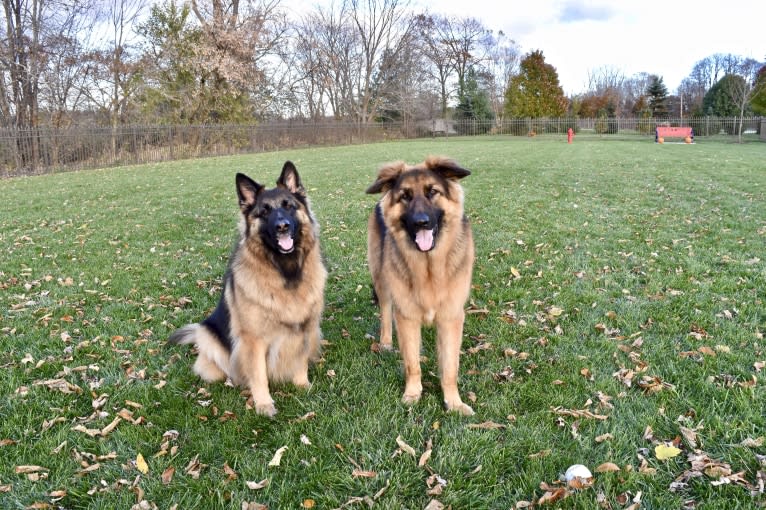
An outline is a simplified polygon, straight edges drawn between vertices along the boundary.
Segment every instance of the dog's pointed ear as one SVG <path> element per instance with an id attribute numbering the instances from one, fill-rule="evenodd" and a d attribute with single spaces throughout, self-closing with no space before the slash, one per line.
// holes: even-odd
<path id="1" fill-rule="evenodd" d="M 371 194 L 386 192 L 391 189 L 405 168 L 405 163 L 400 161 L 387 164 L 383 166 L 379 169 L 377 178 L 375 182 L 367 188 L 366 193 Z"/>
<path id="2" fill-rule="evenodd" d="M 265 188 L 244 174 L 240 173 L 236 173 L 236 184 L 240 208 L 244 211 L 255 204 L 258 194 Z"/>
<path id="3" fill-rule="evenodd" d="M 285 189 L 294 194 L 298 194 L 304 196 L 307 194 L 301 182 L 300 177 L 294 164 L 290 161 L 286 161 L 284 165 L 280 176 L 277 181 L 277 186 Z"/>
<path id="4" fill-rule="evenodd" d="M 428 158 L 425 163 L 427 168 L 447 179 L 454 180 L 459 180 L 471 174 L 470 171 L 462 167 L 453 160 L 446 158 L 433 156 Z"/>

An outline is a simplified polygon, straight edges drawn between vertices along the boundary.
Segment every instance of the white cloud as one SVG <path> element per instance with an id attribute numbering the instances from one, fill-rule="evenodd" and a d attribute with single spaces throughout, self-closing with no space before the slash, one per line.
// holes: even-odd
<path id="1" fill-rule="evenodd" d="M 587 81 L 588 72 L 605 67 L 619 69 L 628 77 L 640 72 L 647 72 L 662 76 L 669 91 L 675 92 L 682 79 L 690 73 L 695 62 L 715 53 L 731 53 L 763 61 L 766 57 L 766 40 L 763 36 L 762 0 L 742 0 L 738 2 L 638 2 L 634 1 L 540 0 L 535 1 L 499 0 L 440 0 L 437 4 L 422 0 L 413 4 L 417 8 L 426 8 L 433 13 L 479 18 L 490 30 L 500 30 L 520 44 L 523 53 L 538 49 L 543 51 L 547 62 L 556 68 L 565 93 L 572 94 L 583 91 Z"/>

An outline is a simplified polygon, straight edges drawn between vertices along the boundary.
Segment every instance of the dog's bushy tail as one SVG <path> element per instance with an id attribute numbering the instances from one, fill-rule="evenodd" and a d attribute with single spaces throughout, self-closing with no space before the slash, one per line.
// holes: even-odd
<path id="1" fill-rule="evenodd" d="M 168 339 L 168 343 L 173 344 L 191 344 L 196 343 L 196 337 L 201 325 L 199 324 L 189 324 L 174 331 Z"/>

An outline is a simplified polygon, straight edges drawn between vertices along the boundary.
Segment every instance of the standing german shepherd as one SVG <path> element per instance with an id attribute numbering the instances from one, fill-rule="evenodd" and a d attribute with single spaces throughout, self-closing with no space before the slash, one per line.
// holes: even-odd
<path id="1" fill-rule="evenodd" d="M 422 392 L 420 361 L 421 326 L 435 324 L 437 332 L 437 347 L 440 378 L 444 401 L 448 410 L 467 415 L 473 414 L 471 407 L 462 402 L 458 392 L 457 383 L 464 318 L 464 306 L 470 291 L 474 251 L 471 228 L 463 209 L 464 192 L 457 181 L 471 173 L 450 159 L 431 157 L 414 167 L 398 161 L 381 167 L 376 181 L 367 189 L 367 193 L 384 193 L 368 220 L 368 262 L 381 314 L 380 343 L 383 349 L 392 349 L 392 310 L 405 372 L 404 403 L 413 403 L 419 400 Z"/>
<path id="2" fill-rule="evenodd" d="M 284 166 L 275 188 L 267 189 L 243 174 L 236 174 L 236 185 L 241 213 L 238 242 L 230 259 L 219 304 L 212 314 L 200 323 L 187 325 L 175 331 L 169 338 L 170 343 L 196 344 L 199 351 L 193 370 L 205 381 L 219 381 L 229 377 L 234 384 L 247 386 L 251 391 L 257 414 L 272 416 L 277 412 L 269 391 L 269 381 L 288 381 L 299 387 L 309 387 L 308 370 L 309 361 L 317 357 L 320 346 L 320 318 L 323 307 L 323 294 L 327 274 L 321 260 L 317 224 L 310 210 L 307 196 L 295 166 L 289 160 Z"/>

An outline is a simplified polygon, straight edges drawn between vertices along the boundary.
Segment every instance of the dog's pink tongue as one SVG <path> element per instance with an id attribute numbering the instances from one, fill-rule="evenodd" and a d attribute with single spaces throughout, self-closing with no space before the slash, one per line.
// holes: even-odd
<path id="1" fill-rule="evenodd" d="M 294 242 L 292 238 L 288 235 L 278 236 L 278 242 L 283 251 L 288 252 L 292 250 Z"/>
<path id="2" fill-rule="evenodd" d="M 418 247 L 421 251 L 429 251 L 433 246 L 433 230 L 428 230 L 424 229 L 420 230 L 416 233 L 415 240 Z"/>

